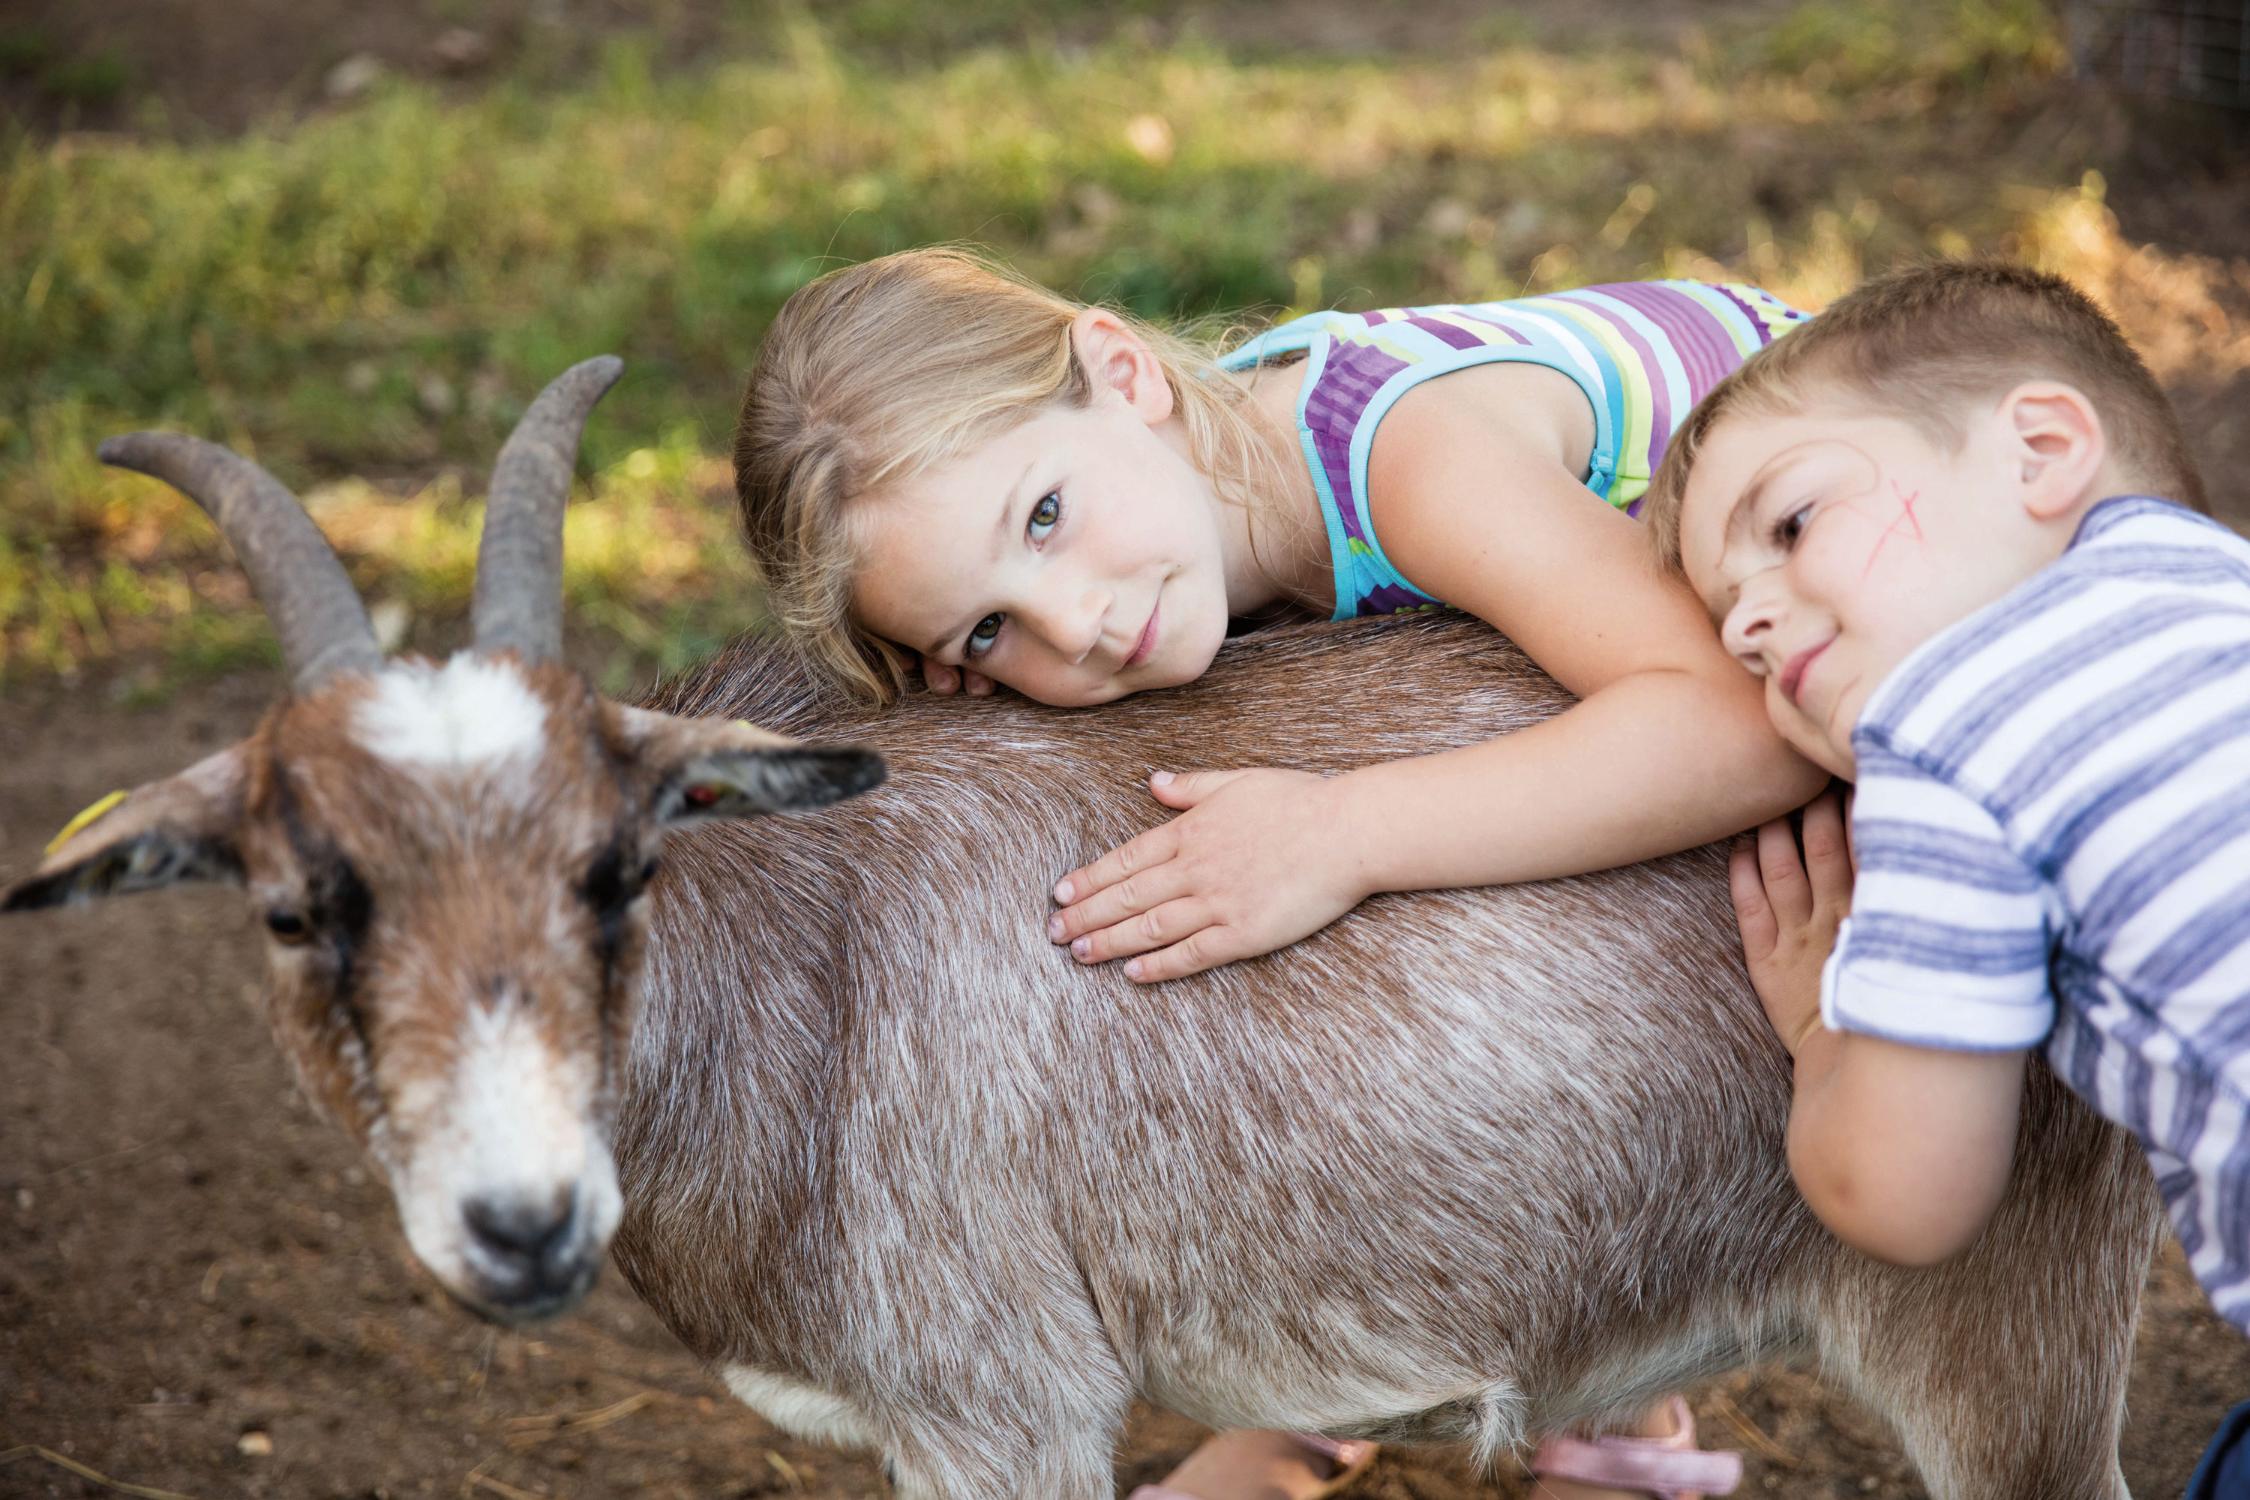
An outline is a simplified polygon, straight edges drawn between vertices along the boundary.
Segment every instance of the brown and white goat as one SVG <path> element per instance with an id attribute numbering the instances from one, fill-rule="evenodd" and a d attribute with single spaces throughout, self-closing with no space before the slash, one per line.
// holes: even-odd
<path id="1" fill-rule="evenodd" d="M 1563 882 L 1384 897 L 1288 951 L 1147 991 L 1075 962 L 1042 935 L 1049 882 L 1150 820 L 1139 781 L 1149 766 L 1252 761 L 1327 771 L 1488 738 L 1555 712 L 1562 695 L 1504 640 L 1459 619 L 1274 630 L 1236 641 L 1196 685 L 1079 714 L 1008 700 L 838 708 L 768 643 L 740 642 L 641 709 L 605 701 L 560 663 L 560 513 L 580 425 L 618 367 L 607 359 L 574 368 L 535 403 L 497 465 L 476 593 L 476 645 L 444 662 L 384 661 L 335 559 L 289 495 L 245 461 L 192 439 L 139 435 L 104 445 L 104 458 L 169 478 L 214 511 L 276 621 L 295 681 L 250 737 L 78 829 L 3 900 L 11 910 L 207 877 L 242 883 L 269 930 L 269 1019 L 304 1080 L 387 1172 L 415 1254 L 466 1304 L 499 1318 L 553 1314 L 585 1290 L 606 1247 L 668 1325 L 742 1397 L 788 1428 L 880 1450 L 909 1500 L 1094 1500 L 1112 1495 L 1111 1447 L 1136 1393 L 1203 1421 L 1466 1443 L 1491 1458 L 1537 1431 L 1603 1425 L 1681 1383 L 1768 1356 L 1805 1357 L 1893 1420 L 1934 1496 L 1981 1500 L 2123 1496 L 2115 1454 L 2138 1298 L 2160 1219 L 2140 1154 L 2040 1073 L 2030 1094 L 2014 1186 L 1984 1239 L 1952 1265 L 1916 1272 L 1867 1261 L 1820 1232 L 1792 1190 L 1781 1148 L 1789 1078 L 1741 972 L 1717 850 Z M 881 781 L 886 789 L 816 816 L 746 817 L 829 804 Z"/>

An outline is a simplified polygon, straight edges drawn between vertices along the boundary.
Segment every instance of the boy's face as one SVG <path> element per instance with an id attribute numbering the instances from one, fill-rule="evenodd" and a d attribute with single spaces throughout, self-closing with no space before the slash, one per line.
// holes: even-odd
<path id="1" fill-rule="evenodd" d="M 2024 444 L 2009 400 L 1970 415 L 1966 440 L 1954 451 L 1902 419 L 1819 393 L 1789 415 L 1742 412 L 1722 419 L 1706 438 L 1690 474 L 1680 514 L 1682 561 L 1689 581 L 1719 626 L 1725 648 L 1765 683 L 1766 711 L 1785 739 L 1807 757 L 1843 778 L 1855 775 L 1852 733 L 1873 691 L 1923 642 L 2001 596 L 2061 554 L 2070 532 L 2029 512 L 2021 501 L 2042 460 Z"/>

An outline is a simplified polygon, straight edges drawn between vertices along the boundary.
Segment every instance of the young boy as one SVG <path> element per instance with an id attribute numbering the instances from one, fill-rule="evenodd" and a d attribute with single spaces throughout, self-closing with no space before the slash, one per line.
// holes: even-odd
<path id="1" fill-rule="evenodd" d="M 1753 980 L 1796 1069 L 1788 1158 L 1804 1197 L 1839 1238 L 1885 1260 L 1928 1264 L 1960 1252 L 1979 1234 L 2007 1183 L 2028 1051 L 2043 1044 L 2059 1077 L 2143 1142 L 2188 1260 L 2224 1318 L 2250 1330 L 2250 544 L 2202 515 L 2202 489 L 2169 404 L 2112 322 L 2065 281 L 2018 267 L 1956 263 L 1874 280 L 1748 362 L 1704 398 L 1665 456 L 1648 504 L 1656 545 L 1702 597 L 1729 651 L 1764 682 L 1768 715 L 1797 750 L 1857 786 L 1848 836 L 1833 796 L 1805 810 L 1802 860 L 1787 823 L 1770 824 L 1733 861 L 1734 898 Z M 2207 1453 L 2191 1496 L 2250 1495 L 2249 1404 Z"/>

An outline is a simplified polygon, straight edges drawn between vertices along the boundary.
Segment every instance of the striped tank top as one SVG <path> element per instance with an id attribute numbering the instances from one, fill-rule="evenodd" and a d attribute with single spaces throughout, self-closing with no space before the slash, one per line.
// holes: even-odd
<path id="1" fill-rule="evenodd" d="M 1240 372 L 1282 356 L 1303 354 L 1305 365 L 1297 408 L 1301 447 L 1323 510 L 1336 582 L 1336 618 L 1440 607 L 1441 602 L 1413 586 L 1384 554 L 1367 512 L 1367 464 L 1378 422 L 1397 399 L 1424 379 L 1481 364 L 1512 361 L 1545 365 L 1575 380 L 1592 406 L 1596 434 L 1583 482 L 1594 495 L 1634 514 L 1672 434 L 1697 400 L 1751 354 L 1808 317 L 1754 286 L 1676 280 L 1596 286 L 1509 301 L 1390 309 L 1362 313 L 1318 312 L 1281 324 L 1221 357 L 1220 368 Z"/>

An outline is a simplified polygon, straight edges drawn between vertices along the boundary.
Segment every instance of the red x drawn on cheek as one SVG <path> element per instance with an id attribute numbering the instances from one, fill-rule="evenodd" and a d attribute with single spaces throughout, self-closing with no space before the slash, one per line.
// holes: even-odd
<path id="1" fill-rule="evenodd" d="M 1889 540 L 1903 531 L 1915 542 L 1924 543 L 1926 539 L 1914 507 L 1919 498 L 1919 490 L 1909 493 L 1893 479 L 1891 486 L 1899 502 L 1899 513 L 1879 537 L 1869 553 L 1861 575 L 1863 581 L 1871 572 L 1881 552 Z"/>

